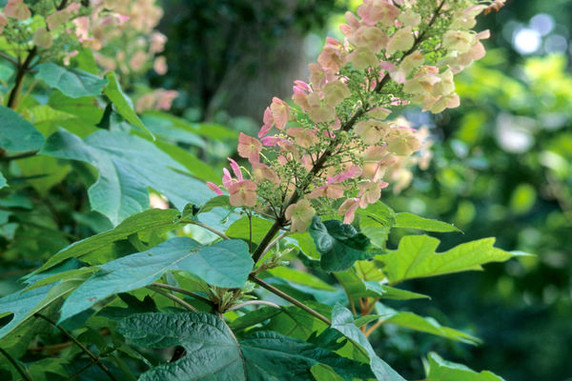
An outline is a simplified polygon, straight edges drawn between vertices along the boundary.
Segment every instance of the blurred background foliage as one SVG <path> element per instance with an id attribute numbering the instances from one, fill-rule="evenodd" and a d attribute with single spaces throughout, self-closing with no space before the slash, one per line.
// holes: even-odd
<path id="1" fill-rule="evenodd" d="M 432 295 L 433 301 L 409 303 L 408 307 L 418 313 L 448 319 L 447 323 L 475 333 L 485 341 L 477 348 L 448 343 L 425 336 L 413 337 L 409 332 L 390 326 L 379 332 L 374 345 L 398 369 L 409 369 L 411 375 L 420 373 L 422 352 L 443 349 L 456 354 L 457 360 L 482 369 L 491 369 L 508 380 L 572 381 L 572 323 L 572 76 L 570 72 L 570 29 L 572 22 L 572 1 L 510 0 L 501 11 L 482 18 L 481 29 L 491 29 L 492 37 L 486 43 L 488 55 L 459 77 L 457 85 L 462 101 L 462 107 L 434 117 L 414 109 L 405 109 L 406 116 L 418 126 L 429 125 L 434 141 L 434 158 L 429 170 L 416 172 L 410 187 L 400 194 L 385 193 L 383 200 L 398 211 L 408 211 L 454 223 L 464 231 L 464 235 L 440 237 L 444 249 L 467 240 L 495 236 L 500 247 L 509 250 L 520 250 L 536 254 L 536 259 L 489 266 L 485 272 L 442 277 L 439 281 L 416 281 L 409 285 L 411 289 Z M 306 77 L 305 66 L 315 58 L 327 34 L 339 36 L 338 25 L 343 22 L 343 9 L 357 7 L 360 1 L 284 0 L 244 1 L 240 0 L 196 1 L 164 0 L 166 15 L 159 29 L 170 38 L 166 48 L 170 71 L 165 77 L 150 78 L 155 85 L 182 90 L 184 95 L 175 100 L 175 111 L 189 119 L 215 121 L 252 133 L 259 128 L 263 110 L 273 96 L 290 97 L 292 80 Z"/>

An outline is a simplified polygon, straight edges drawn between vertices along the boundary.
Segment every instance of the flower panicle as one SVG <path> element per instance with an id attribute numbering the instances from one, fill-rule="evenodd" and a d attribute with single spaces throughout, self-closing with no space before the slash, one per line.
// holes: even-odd
<path id="1" fill-rule="evenodd" d="M 307 82 L 298 80 L 293 83 L 292 105 L 276 96 L 264 112 L 263 124 L 256 138 L 240 133 L 238 155 L 249 162 L 253 169 L 249 181 L 238 176 L 235 161 L 230 162 L 237 179 L 231 179 L 227 169 L 222 183 L 229 193 L 232 206 L 265 210 L 270 206 L 276 217 L 289 223 L 291 231 L 304 232 L 314 216 L 324 204 L 338 205 L 337 212 L 347 225 L 352 222 L 358 208 L 365 208 L 379 199 L 384 188 L 393 182 L 395 191 L 402 189 L 411 181 L 412 175 L 408 168 L 413 163 L 425 168 L 430 157 L 428 133 L 425 128 L 415 129 L 403 117 L 389 118 L 395 108 L 411 103 L 435 114 L 459 106 L 460 100 L 455 92 L 454 77 L 474 60 L 482 58 L 485 51 L 481 41 L 489 36 L 488 31 L 477 33 L 470 29 L 475 26 L 475 18 L 491 4 L 474 0 L 449 1 L 397 0 L 365 0 L 355 14 L 346 12 L 346 23 L 339 28 L 346 37 L 343 42 L 328 37 L 316 63 L 309 64 L 310 77 Z"/>

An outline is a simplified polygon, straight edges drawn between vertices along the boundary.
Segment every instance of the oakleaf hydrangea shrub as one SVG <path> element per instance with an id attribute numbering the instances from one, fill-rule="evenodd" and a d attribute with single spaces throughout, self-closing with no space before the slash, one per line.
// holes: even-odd
<path id="1" fill-rule="evenodd" d="M 483 264 L 507 260 L 518 255 L 494 247 L 494 238 L 471 241 L 439 253 L 439 239 L 423 234 L 403 234 L 397 248 L 387 248 L 387 238 L 396 229 L 446 233 L 459 232 L 453 225 L 394 210 L 380 201 L 387 186 L 399 191 L 412 180 L 411 165 L 426 166 L 430 157 L 428 131 L 414 128 L 399 112 L 410 103 L 435 114 L 460 105 L 453 77 L 486 53 L 482 43 L 489 32 L 473 32 L 479 14 L 500 8 L 501 2 L 466 0 L 365 0 L 341 27 L 344 41 L 328 38 L 306 81 L 295 81 L 291 100 L 272 98 L 257 136 L 238 134 L 237 160 L 230 158 L 221 178 L 190 152 L 183 151 L 178 143 L 199 146 L 218 133 L 232 134 L 220 126 L 197 125 L 164 113 L 136 113 L 151 108 L 168 109 L 173 94 L 141 99 L 136 108 L 122 87 L 130 77 L 152 67 L 159 74 L 166 72 L 166 62 L 159 56 L 166 39 L 153 31 L 162 11 L 151 1 L 36 1 L 8 0 L 0 12 L 0 56 L 12 70 L 1 92 L 5 106 L 0 106 L 3 160 L 16 163 L 3 169 L 2 186 L 9 186 L 6 219 L 19 220 L 12 208 L 27 208 L 21 200 L 28 193 L 49 194 L 57 182 L 80 186 L 97 215 L 83 218 L 71 207 L 73 199 L 63 200 L 57 206 L 98 233 L 79 240 L 66 238 L 60 250 L 47 251 L 40 266 L 21 279 L 20 290 L 0 298 L 0 371 L 15 379 L 108 379 L 175 380 L 216 379 L 249 380 L 405 380 L 370 343 L 369 337 L 391 324 L 471 345 L 480 343 L 476 336 L 439 324 L 436 319 L 390 308 L 386 300 L 415 300 L 428 296 L 395 286 L 407 280 L 481 269 Z M 428 352 L 425 380 L 503 380 L 489 371 L 477 372 Z M 63 175 L 54 182 L 38 184 L 33 176 L 23 186 L 12 182 L 12 173 L 28 170 L 25 159 L 49 164 Z M 114 52 L 116 38 L 136 40 L 136 44 Z M 54 220 L 59 230 L 69 229 L 60 216 Z"/>

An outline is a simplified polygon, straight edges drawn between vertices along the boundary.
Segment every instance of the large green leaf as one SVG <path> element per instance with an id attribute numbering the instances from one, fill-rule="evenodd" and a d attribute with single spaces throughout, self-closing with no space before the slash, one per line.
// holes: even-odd
<path id="1" fill-rule="evenodd" d="M 510 253 L 494 247 L 495 238 L 488 238 L 461 244 L 445 252 L 437 253 L 436 250 L 440 242 L 437 238 L 422 235 L 416 236 L 406 236 L 401 239 L 398 249 L 390 252 L 386 255 L 376 257 L 384 264 L 383 270 L 391 284 L 414 278 L 433 276 L 470 270 L 481 270 L 484 263 L 505 261 L 519 254 Z"/>
<path id="2" fill-rule="evenodd" d="M 204 183 L 187 175 L 184 167 L 156 147 L 153 143 L 132 135 L 100 130 L 83 140 L 67 131 L 61 130 L 49 137 L 41 153 L 60 158 L 83 161 L 95 166 L 99 172 L 99 176 L 95 184 L 90 187 L 88 192 L 92 208 L 105 215 L 115 224 L 134 214 L 149 208 L 148 186 L 153 188 L 167 197 L 180 210 L 188 203 L 201 204 L 210 198 L 213 193 Z"/>
<path id="3" fill-rule="evenodd" d="M 195 133 L 195 129 L 184 121 L 173 116 L 166 117 L 160 114 L 149 114 L 142 116 L 142 121 L 148 128 L 152 132 L 158 137 L 174 143 L 179 142 L 202 148 L 205 148 L 206 144 L 204 140 Z"/>
<path id="4" fill-rule="evenodd" d="M 7 182 L 5 178 L 1 172 L 0 173 L 0 189 L 6 186 L 7 186 Z"/>
<path id="5" fill-rule="evenodd" d="M 428 355 L 429 364 L 427 378 L 423 381 L 504 381 L 504 379 L 488 371 L 484 371 L 477 373 L 464 365 L 451 362 L 445 360 L 435 353 L 433 352 Z"/>
<path id="6" fill-rule="evenodd" d="M 222 241 L 206 247 L 187 237 L 176 237 L 146 251 L 126 256 L 102 265 L 100 271 L 92 276 L 68 297 L 62 307 L 60 320 L 62 321 L 87 309 L 97 302 L 105 298 L 118 293 L 131 291 L 149 285 L 162 276 L 165 272 L 176 270 L 188 271 L 214 286 L 226 288 L 243 288 L 254 264 L 249 254 L 247 245 L 239 240 Z"/>
<path id="7" fill-rule="evenodd" d="M 3 326 L 0 330 L 0 338 L 5 336 L 29 318 L 66 294 L 80 283 L 75 280 L 68 280 L 29 290 L 25 289 L 4 297 L 0 299 L 0 318 L 9 314 L 14 315 L 7 325 Z"/>
<path id="8" fill-rule="evenodd" d="M 311 371 L 312 367 L 321 364 L 327 365 L 346 380 L 362 377 L 367 378 L 369 372 L 362 364 L 341 357 L 330 351 L 299 340 L 294 339 L 272 332 L 259 332 L 250 337 L 238 342 L 224 322 L 212 314 L 200 313 L 181 313 L 177 314 L 159 313 L 145 313 L 131 316 L 121 321 L 118 328 L 121 333 L 138 345 L 155 348 L 161 348 L 174 345 L 182 345 L 186 350 L 186 355 L 175 362 L 160 365 L 143 374 L 139 380 L 185 381 L 190 380 L 285 380 L 314 380 Z"/>
<path id="9" fill-rule="evenodd" d="M 395 224 L 396 214 L 392 209 L 380 201 L 371 204 L 365 209 L 360 209 L 355 213 L 359 218 L 359 224 L 361 232 L 369 238 L 373 244 L 381 248 L 384 248 L 390 231 L 394 224 Z"/>
<path id="10" fill-rule="evenodd" d="M 8 108 L 0 105 L 0 148 L 10 151 L 17 152 L 21 152 L 39 150 L 44 142 L 44 136 L 29 122 L 21 117 L 19 114 Z"/>
<path id="11" fill-rule="evenodd" d="M 361 278 L 354 267 L 346 271 L 336 273 L 335 275 L 347 294 L 349 296 L 353 299 L 368 297 L 399 300 L 421 299 L 430 297 L 425 295 L 409 291 L 388 286 L 379 281 L 368 281 Z"/>
<path id="12" fill-rule="evenodd" d="M 370 241 L 366 236 L 358 232 L 350 225 L 346 225 L 337 220 L 330 220 L 322 222 L 318 217 L 315 216 L 309 228 L 309 232 L 313 239 L 317 249 L 321 255 L 320 264 L 323 270 L 332 272 L 345 270 L 352 266 L 355 261 L 371 258 L 376 254 L 372 251 L 369 251 Z"/>
<path id="13" fill-rule="evenodd" d="M 365 336 L 355 324 L 351 312 L 343 306 L 336 304 L 332 312 L 332 328 L 340 332 L 356 345 L 362 348 L 367 354 L 370 360 L 370 366 L 378 381 L 404 381 L 406 380 L 394 370 L 376 354 L 373 348 Z"/>
<path id="14" fill-rule="evenodd" d="M 384 324 L 394 324 L 406 328 L 439 336 L 449 339 L 475 345 L 479 344 L 480 340 L 477 338 L 460 331 L 447 327 L 442 326 L 434 319 L 430 317 L 423 317 L 411 312 L 407 312 L 397 311 L 381 304 L 377 302 L 376 307 L 377 313 Z"/>
<path id="15" fill-rule="evenodd" d="M 78 259 L 96 251 L 101 250 L 109 246 L 114 242 L 125 239 L 134 234 L 141 232 L 146 232 L 170 226 L 175 226 L 176 222 L 176 218 L 179 214 L 178 210 L 170 209 L 165 210 L 157 209 L 151 209 L 132 216 L 126 219 L 120 224 L 112 230 L 95 235 L 80 241 L 76 242 L 60 251 L 56 254 L 49 258 L 47 262 L 38 269 L 37 272 L 43 271 L 70 258 L 76 258 Z"/>
<path id="16" fill-rule="evenodd" d="M 234 238 L 242 239 L 246 241 L 250 241 L 250 233 L 252 227 L 252 242 L 257 244 L 261 241 L 268 231 L 273 224 L 273 222 L 262 218 L 256 217 L 252 217 L 249 221 L 249 217 L 243 217 L 232 224 L 228 229 L 226 233 L 229 237 Z"/>
<path id="17" fill-rule="evenodd" d="M 131 124 L 150 134 L 153 138 L 153 135 L 146 127 L 140 119 L 135 111 L 131 100 L 122 90 L 114 72 L 110 72 L 105 76 L 109 83 L 104 89 L 103 92 L 115 106 L 116 111 Z"/>
<path id="18" fill-rule="evenodd" d="M 395 216 L 395 221 L 394 228 L 406 228 L 415 229 L 432 232 L 462 232 L 458 228 L 451 224 L 436 220 L 424 218 L 410 213 L 405 212 L 403 213 L 397 213 Z"/>
<path id="19" fill-rule="evenodd" d="M 75 98 L 100 95 L 103 89 L 108 83 L 107 79 L 103 79 L 93 74 L 72 68 L 67 68 L 59 66 L 53 63 L 45 63 L 38 66 L 38 72 L 37 77 L 42 79 L 49 86 L 58 89 L 64 94 L 70 97 Z"/>

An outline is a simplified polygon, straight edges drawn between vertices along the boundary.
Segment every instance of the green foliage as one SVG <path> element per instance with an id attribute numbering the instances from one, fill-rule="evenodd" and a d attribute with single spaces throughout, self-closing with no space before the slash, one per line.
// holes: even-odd
<path id="1" fill-rule="evenodd" d="M 150 142 L 136 136 L 117 132 L 97 131 L 84 140 L 64 130 L 51 135 L 42 149 L 43 154 L 59 158 L 84 161 L 95 166 L 99 173 L 98 179 L 89 189 L 88 193 L 93 209 L 105 215 L 115 224 L 134 214 L 145 210 L 149 204 L 147 188 L 150 187 L 166 195 L 178 208 L 182 208 L 188 201 L 199 205 L 207 199 L 210 192 L 204 183 L 185 174 L 185 168 Z M 148 161 L 148 155 L 152 155 L 154 160 Z"/>
<path id="2" fill-rule="evenodd" d="M 160 244 L 149 250 L 127 256 L 108 262 L 101 266 L 99 271 L 77 288 L 66 300 L 61 309 L 60 321 L 63 321 L 82 312 L 98 302 L 112 295 L 138 289 L 149 285 L 161 277 L 168 271 L 186 271 L 217 287 L 242 288 L 252 268 L 253 263 L 246 246 L 243 242 L 234 240 L 220 242 L 210 246 L 204 247 L 194 240 L 184 237 L 177 237 Z"/>
<path id="3" fill-rule="evenodd" d="M 44 141 L 44 136 L 36 130 L 36 128 L 29 122 L 24 119 L 15 112 L 6 107 L 0 105 L 0 119 L 2 122 L 0 125 L 0 148 L 11 151 L 18 152 L 22 152 L 40 149 Z"/>
<path id="4" fill-rule="evenodd" d="M 367 339 L 354 323 L 352 312 L 340 305 L 336 305 L 332 313 L 332 328 L 338 331 L 363 350 L 364 350 L 369 358 L 370 367 L 378 380 L 397 381 L 404 381 L 406 380 L 402 377 L 384 361 L 378 357 L 373 348 Z"/>
<path id="5" fill-rule="evenodd" d="M 119 331 L 138 345 L 154 348 L 161 348 L 174 345 L 182 345 L 186 350 L 186 354 L 174 363 L 160 365 L 142 375 L 141 380 L 191 380 L 201 378 L 247 380 L 262 380 L 271 379 L 278 375 L 284 380 L 313 380 L 311 370 L 315 365 L 324 364 L 334 370 L 346 380 L 351 380 L 357 375 L 367 374 L 359 363 L 341 357 L 325 349 L 271 332 L 260 332 L 238 342 L 224 321 L 211 314 L 200 314 L 184 313 L 172 314 L 148 313 L 130 316 L 119 324 Z M 271 362 L 272 368 L 266 367 Z"/>
<path id="6" fill-rule="evenodd" d="M 369 239 L 363 234 L 358 232 L 350 225 L 345 225 L 340 221 L 334 220 L 330 220 L 322 222 L 318 217 L 314 217 L 313 221 L 309 228 L 309 232 L 313 239 L 317 249 L 321 255 L 320 264 L 321 268 L 326 271 L 342 271 L 351 267 L 356 260 L 369 259 L 375 254 L 367 250 L 369 245 Z"/>
<path id="7" fill-rule="evenodd" d="M 378 335 L 390 342 L 399 339 L 402 329 L 431 335 L 439 345 L 479 344 L 479 338 L 452 327 L 458 319 L 447 319 L 442 312 L 415 313 L 417 300 L 431 298 L 411 280 L 479 269 L 486 263 L 506 261 L 520 255 L 493 247 L 494 239 L 477 239 L 437 253 L 441 240 L 447 248 L 455 235 L 431 237 L 416 232 L 455 233 L 467 229 L 468 219 L 453 218 L 455 225 L 393 209 L 379 201 L 357 211 L 354 225 L 348 225 L 330 215 L 326 221 L 315 215 L 307 233 L 294 233 L 293 221 L 286 220 L 288 204 L 251 208 L 232 207 L 228 194 L 215 196 L 204 182 L 220 182 L 219 160 L 232 153 L 239 133 L 228 126 L 210 122 L 196 123 L 191 109 L 181 117 L 157 110 L 138 115 L 129 96 L 145 91 L 136 84 L 110 70 L 104 77 L 98 76 L 94 56 L 87 48 L 65 57 L 69 64 L 60 65 L 58 49 L 33 47 L 32 33 L 42 26 L 43 14 L 54 10 L 53 2 L 41 1 L 31 3 L 35 18 L 19 23 L 13 16 L 0 39 L 0 98 L 8 107 L 0 105 L 0 290 L 0 379 L 32 376 L 34 380 L 70 379 L 183 380 L 207 379 L 290 380 L 366 380 L 403 381 L 388 352 L 379 350 Z M 323 24 L 337 1 L 301 0 L 284 10 L 282 2 L 200 1 L 185 5 L 196 22 L 188 23 L 184 14 L 172 23 L 199 30 L 210 38 L 192 40 L 210 46 L 209 54 L 192 44 L 176 53 L 186 64 L 174 67 L 172 79 L 182 83 L 192 76 L 196 85 L 189 93 L 190 104 L 200 96 L 199 108 L 205 113 L 234 59 L 237 37 L 258 34 L 234 32 L 239 20 L 256 21 L 254 30 L 270 43 L 282 38 L 283 31 L 292 27 L 307 31 Z M 571 140 L 549 139 L 542 154 L 534 159 L 563 185 L 568 182 Z M 489 372 L 477 373 L 429 354 L 427 380 L 502 380 Z M 540 193 L 532 182 L 519 181 L 507 203 L 514 215 L 525 216 L 533 211 Z M 463 169 L 450 164 L 434 177 L 446 189 L 457 196 L 464 183 Z M 477 142 L 479 134 L 470 134 L 483 123 L 483 111 L 466 115 L 458 139 Z M 553 91 L 561 108 L 570 94 L 554 82 Z M 494 91 L 517 93 L 525 90 L 521 84 L 513 82 Z M 539 77 L 550 76 L 531 60 L 528 70 Z M 62 33 L 57 39 L 66 50 L 74 46 Z M 230 39 L 209 37 L 222 28 Z M 176 346 L 170 361 L 164 349 Z M 177 47 L 186 41 L 187 35 L 172 44 Z M 330 168 L 315 166 L 314 173 Z M 430 345 L 422 345 L 423 351 L 435 349 Z M 19 42 L 9 47 L 15 34 Z M 32 72 L 38 81 L 27 81 Z M 533 90 L 546 97 L 543 88 Z M 354 108 L 350 101 L 340 107 Z M 315 147 L 317 156 L 325 147 Z"/>
<path id="8" fill-rule="evenodd" d="M 74 98 L 94 96 L 100 95 L 103 89 L 108 83 L 108 79 L 103 79 L 93 74 L 75 69 L 64 68 L 53 63 L 45 63 L 38 66 L 38 72 L 37 77 L 43 80 L 47 85 L 60 91 L 67 96 Z"/>
<path id="9" fill-rule="evenodd" d="M 459 380 L 468 381 L 503 381 L 503 379 L 489 371 L 485 371 L 478 373 L 461 364 L 458 364 L 443 360 L 440 356 L 435 353 L 430 353 L 428 358 L 429 362 L 428 372 L 426 381 L 455 381 Z"/>
<path id="10" fill-rule="evenodd" d="M 435 252 L 439 244 L 439 239 L 423 235 L 403 237 L 397 250 L 390 251 L 387 255 L 377 257 L 377 259 L 384 263 L 383 270 L 387 275 L 388 280 L 392 283 L 396 283 L 415 278 L 433 276 L 471 270 L 481 270 L 481 264 L 498 261 L 504 261 L 520 253 L 512 254 L 494 247 L 494 239 L 490 238 L 466 243 L 442 253 Z"/>

